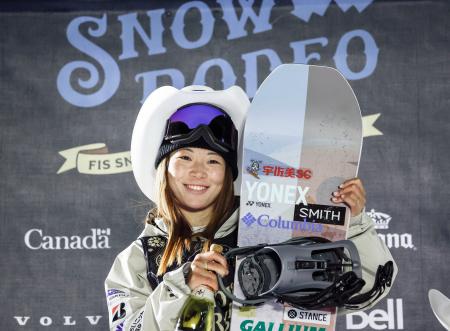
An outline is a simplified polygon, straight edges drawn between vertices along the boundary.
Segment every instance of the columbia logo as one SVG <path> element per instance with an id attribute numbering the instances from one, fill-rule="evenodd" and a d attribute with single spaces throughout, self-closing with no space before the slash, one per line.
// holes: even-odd
<path id="1" fill-rule="evenodd" d="M 243 217 L 240 219 L 248 226 L 249 226 L 256 221 L 256 219 L 250 212 L 248 213 Z"/>

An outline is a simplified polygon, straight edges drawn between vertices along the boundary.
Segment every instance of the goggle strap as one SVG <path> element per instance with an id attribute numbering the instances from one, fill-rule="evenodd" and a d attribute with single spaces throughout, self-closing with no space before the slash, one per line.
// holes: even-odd
<path id="1" fill-rule="evenodd" d="M 172 144 L 177 143 L 183 143 L 181 144 L 191 143 L 196 141 L 201 138 L 203 138 L 208 144 L 213 146 L 219 149 L 223 152 L 228 153 L 230 150 L 218 143 L 213 135 L 206 125 L 200 125 L 200 126 L 187 136 L 183 136 L 183 138 L 173 139 L 169 140 Z"/>

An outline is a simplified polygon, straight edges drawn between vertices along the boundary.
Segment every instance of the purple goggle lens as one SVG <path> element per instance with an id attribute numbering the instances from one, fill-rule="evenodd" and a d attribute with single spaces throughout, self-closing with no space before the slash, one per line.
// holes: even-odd
<path id="1" fill-rule="evenodd" d="M 237 143 L 237 132 L 231 119 L 228 114 L 227 114 L 219 108 L 208 104 L 190 104 L 178 109 L 167 121 L 166 129 L 165 140 L 169 140 L 173 143 L 183 140 L 193 135 L 198 128 L 202 127 L 206 127 L 214 138 L 215 142 L 235 150 Z"/>

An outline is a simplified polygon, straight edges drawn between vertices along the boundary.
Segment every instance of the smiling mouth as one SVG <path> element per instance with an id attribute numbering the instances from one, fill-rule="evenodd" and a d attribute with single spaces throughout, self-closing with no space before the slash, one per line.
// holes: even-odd
<path id="1" fill-rule="evenodd" d="M 198 192 L 206 191 L 208 188 L 208 186 L 196 185 L 185 184 L 184 186 L 190 190 Z"/>

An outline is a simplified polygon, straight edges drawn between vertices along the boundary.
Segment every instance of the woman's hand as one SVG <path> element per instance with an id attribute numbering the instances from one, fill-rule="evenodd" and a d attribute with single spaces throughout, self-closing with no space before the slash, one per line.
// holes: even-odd
<path id="1" fill-rule="evenodd" d="M 220 254 L 213 251 L 209 251 L 209 252 L 197 254 L 194 259 L 190 266 L 191 270 L 188 277 L 188 282 L 187 284 L 191 290 L 196 288 L 201 285 L 207 285 L 215 291 L 219 290 L 218 289 L 218 284 L 217 280 L 216 273 L 224 277 L 229 273 L 228 268 L 227 262 L 224 256 Z"/>
<path id="2" fill-rule="evenodd" d="M 365 206 L 366 200 L 366 194 L 362 182 L 359 178 L 353 178 L 342 183 L 337 191 L 333 193 L 332 201 L 336 203 L 345 203 L 351 210 L 351 216 L 353 217 L 359 215 L 362 211 Z"/>

